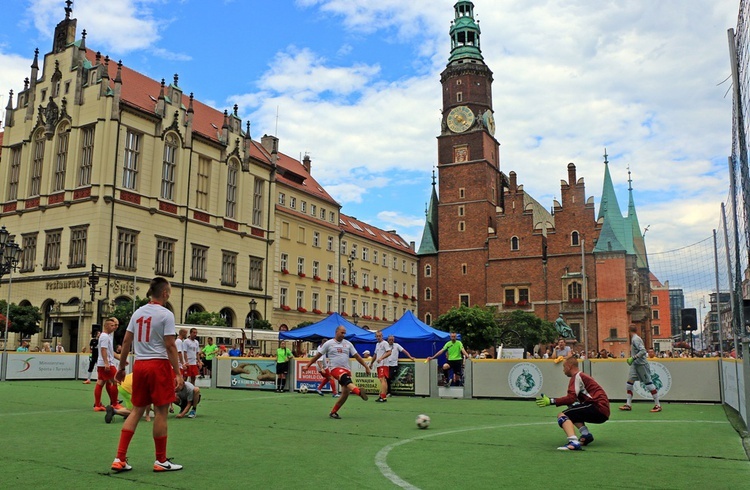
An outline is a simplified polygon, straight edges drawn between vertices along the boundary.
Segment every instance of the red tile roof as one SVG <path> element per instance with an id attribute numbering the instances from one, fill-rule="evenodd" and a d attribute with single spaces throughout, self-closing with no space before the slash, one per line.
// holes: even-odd
<path id="1" fill-rule="evenodd" d="M 364 238 L 401 251 L 409 254 L 416 255 L 415 251 L 411 249 L 409 244 L 395 232 L 383 230 L 344 214 L 340 212 L 340 228 L 347 233 L 359 236 Z"/>

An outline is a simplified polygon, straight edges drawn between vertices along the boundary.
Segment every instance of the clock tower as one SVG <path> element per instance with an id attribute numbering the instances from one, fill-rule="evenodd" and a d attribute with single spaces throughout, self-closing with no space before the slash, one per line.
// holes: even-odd
<path id="1" fill-rule="evenodd" d="M 439 202 L 433 197 L 430 212 L 437 218 L 432 220 L 432 250 L 419 248 L 431 277 L 425 277 L 425 267 L 421 267 L 420 284 L 433 285 L 435 294 L 430 294 L 430 300 L 420 304 L 420 313 L 431 313 L 431 319 L 460 304 L 475 305 L 488 303 L 486 266 L 488 257 L 487 240 L 495 231 L 497 213 L 502 210 L 503 190 L 503 177 L 499 169 L 499 144 L 495 138 L 495 123 L 492 107 L 492 72 L 484 62 L 481 52 L 480 29 L 474 17 L 474 4 L 470 1 L 459 1 L 454 5 L 455 17 L 450 27 L 451 51 L 447 66 L 441 75 L 443 98 L 441 131 L 438 140 Z"/>

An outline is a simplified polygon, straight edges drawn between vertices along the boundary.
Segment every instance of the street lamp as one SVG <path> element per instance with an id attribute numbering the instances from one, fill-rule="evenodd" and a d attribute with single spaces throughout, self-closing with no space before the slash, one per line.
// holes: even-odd
<path id="1" fill-rule="evenodd" d="M 9 310 L 11 297 L 12 279 L 12 274 L 16 269 L 21 256 L 22 250 L 19 245 L 10 238 L 10 234 L 4 225 L 0 229 L 0 278 L 6 274 L 9 274 L 8 293 L 8 297 L 6 307 L 6 314 L 4 332 L 4 351 L 7 351 L 7 347 L 9 324 Z"/>
<path id="2" fill-rule="evenodd" d="M 250 308 L 250 312 L 249 316 L 248 321 L 251 331 L 251 340 L 250 338 L 251 349 L 254 349 L 254 320 L 257 303 L 255 299 L 251 299 L 249 303 Z"/>
<path id="3" fill-rule="evenodd" d="M 352 316 L 354 325 L 357 326 L 359 316 L 355 311 Z"/>
<path id="4" fill-rule="evenodd" d="M 355 259 L 356 261 L 356 256 L 354 251 L 353 249 L 348 257 L 347 255 L 347 263 L 349 268 L 350 284 L 353 286 L 355 282 L 355 273 L 353 267 Z"/>

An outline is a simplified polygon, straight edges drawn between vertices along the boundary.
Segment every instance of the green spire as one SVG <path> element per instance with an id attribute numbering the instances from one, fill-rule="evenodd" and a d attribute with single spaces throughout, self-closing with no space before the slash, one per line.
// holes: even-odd
<path id="1" fill-rule="evenodd" d="M 455 17 L 450 29 L 451 45 L 451 55 L 449 59 L 449 64 L 466 59 L 471 59 L 483 61 L 480 46 L 480 29 L 478 25 L 475 21 L 473 12 L 474 6 L 472 1 L 461 0 L 454 5 Z"/>
<path id="2" fill-rule="evenodd" d="M 598 220 L 603 220 L 601 232 L 595 248 L 594 252 L 625 251 L 630 254 L 632 247 L 628 248 L 628 242 L 632 243 L 632 239 L 627 239 L 630 232 L 630 226 L 626 227 L 626 221 L 623 217 L 617 200 L 608 165 L 607 154 L 605 149 L 604 159 L 605 171 L 601 201 L 598 216 Z"/>
<path id="3" fill-rule="evenodd" d="M 438 206 L 439 202 L 436 190 L 436 179 L 434 170 L 433 169 L 432 182 L 432 191 L 430 201 L 426 213 L 426 221 L 418 253 L 418 255 L 428 255 L 437 253 L 438 249 Z"/>
<path id="4" fill-rule="evenodd" d="M 644 236 L 642 234 L 633 199 L 631 173 L 628 168 L 629 199 L 628 212 L 628 220 L 630 221 L 633 241 L 633 246 L 637 259 L 637 266 L 640 268 L 647 268 L 648 266 L 647 255 Z"/>

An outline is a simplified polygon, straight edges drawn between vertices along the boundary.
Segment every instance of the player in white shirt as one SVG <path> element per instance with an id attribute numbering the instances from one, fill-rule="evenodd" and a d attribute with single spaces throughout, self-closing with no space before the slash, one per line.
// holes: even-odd
<path id="1" fill-rule="evenodd" d="M 98 374 L 94 392 L 95 400 L 94 411 L 106 411 L 106 407 L 102 405 L 101 400 L 102 392 L 105 387 L 109 396 L 111 405 L 116 409 L 122 408 L 118 402 L 118 396 L 117 385 L 115 381 L 115 377 L 117 370 L 115 366 L 115 359 L 120 357 L 114 353 L 113 338 L 113 332 L 119 327 L 119 321 L 113 317 L 105 320 L 103 327 L 103 331 L 100 336 L 98 343 L 97 374 Z"/>
<path id="2" fill-rule="evenodd" d="M 194 328 L 190 330 L 190 335 L 187 339 L 183 340 L 183 352 L 186 362 L 186 368 L 187 373 L 185 377 L 193 384 L 195 384 L 195 380 L 199 373 L 201 367 L 201 363 L 199 355 L 200 349 L 199 343 L 197 339 L 197 329 Z"/>
<path id="3" fill-rule="evenodd" d="M 178 361 L 182 375 L 185 379 L 187 377 L 186 373 L 187 361 L 184 342 L 187 337 L 187 329 L 183 328 L 179 330 L 177 339 L 175 341 L 178 357 Z"/>
<path id="4" fill-rule="evenodd" d="M 391 346 L 391 353 L 388 359 L 389 371 L 389 376 L 387 381 L 388 387 L 388 396 L 391 396 L 391 385 L 396 376 L 397 372 L 399 353 L 402 352 L 413 361 L 415 360 L 408 351 L 395 341 L 394 335 L 390 335 L 387 339 L 388 344 Z"/>
<path id="5" fill-rule="evenodd" d="M 316 390 L 316 391 L 320 396 L 324 396 L 322 390 L 328 382 L 330 384 L 334 399 L 339 397 L 336 386 L 336 382 L 330 372 L 327 356 L 323 355 L 318 360 L 316 366 L 319 373 L 323 378 Z M 320 350 L 327 339 L 321 339 L 321 342 L 319 346 L 318 351 Z"/>
<path id="6" fill-rule="evenodd" d="M 391 347 L 387 341 L 383 340 L 383 336 L 381 331 L 375 332 L 376 340 L 375 352 L 370 364 L 371 369 L 375 364 L 377 368 L 377 374 L 380 386 L 380 393 L 377 402 L 386 402 L 387 400 L 389 371 L 388 360 L 391 354 Z"/>
<path id="7" fill-rule="evenodd" d="M 331 418 L 340 419 L 338 412 L 341 407 L 346 401 L 350 393 L 360 396 L 365 402 L 368 398 L 367 394 L 355 385 L 352 379 L 349 362 L 350 357 L 354 357 L 365 369 L 366 373 L 370 375 L 370 368 L 357 352 L 353 345 L 345 339 L 346 331 L 346 327 L 339 325 L 336 330 L 335 338 L 329 340 L 323 344 L 313 358 L 310 359 L 304 369 L 310 369 L 321 357 L 326 356 L 328 359 L 331 375 L 338 381 L 341 388 L 341 396 L 337 401 L 329 415 Z"/>

